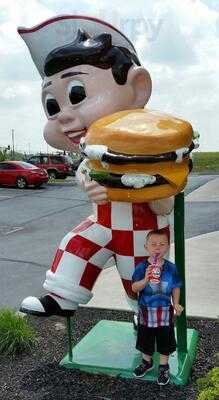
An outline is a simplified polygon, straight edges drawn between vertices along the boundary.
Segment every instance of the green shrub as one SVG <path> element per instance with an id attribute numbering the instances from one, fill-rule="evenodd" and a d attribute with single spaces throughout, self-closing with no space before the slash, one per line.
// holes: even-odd
<path id="1" fill-rule="evenodd" d="M 12 356 L 14 355 L 30 349 L 36 341 L 36 335 L 34 331 L 28 324 L 26 318 L 23 318 L 15 313 L 15 311 L 7 308 L 3 308 L 0 312 L 0 355 L 8 355 Z"/>
<path id="2" fill-rule="evenodd" d="M 206 377 L 198 379 L 197 382 L 198 389 L 200 393 L 199 394 L 197 398 L 197 400 L 219 400 L 219 367 L 217 367 L 210 370 L 206 376 Z"/>
<path id="3" fill-rule="evenodd" d="M 197 399 L 198 400 L 218 400 L 219 398 L 219 393 L 217 389 L 207 388 L 209 389 L 204 389 L 199 395 Z"/>

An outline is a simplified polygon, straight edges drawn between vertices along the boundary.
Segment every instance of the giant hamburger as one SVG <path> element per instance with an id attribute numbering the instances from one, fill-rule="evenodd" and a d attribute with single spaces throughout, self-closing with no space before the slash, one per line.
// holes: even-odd
<path id="1" fill-rule="evenodd" d="M 192 125 L 183 120 L 160 112 L 141 109 L 135 109 L 118 112 L 100 119 L 91 125 L 84 140 L 81 144 L 81 151 L 88 159 L 89 177 L 100 184 L 106 186 L 109 200 L 113 201 L 136 202 L 144 202 L 169 197 L 178 193 L 185 187 L 188 175 L 192 167 L 190 152 L 194 149 Z"/>

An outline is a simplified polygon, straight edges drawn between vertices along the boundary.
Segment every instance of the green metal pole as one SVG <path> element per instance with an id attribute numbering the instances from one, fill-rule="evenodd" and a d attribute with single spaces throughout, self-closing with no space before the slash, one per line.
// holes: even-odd
<path id="1" fill-rule="evenodd" d="M 68 345 L 69 349 L 69 361 L 72 362 L 72 356 L 73 358 L 72 349 L 72 343 L 71 326 L 71 317 L 67 317 L 66 319 L 67 327 Z"/>
<path id="2" fill-rule="evenodd" d="M 180 317 L 177 318 L 177 337 L 178 351 L 182 353 L 187 353 L 187 329 L 186 306 L 186 295 L 185 272 L 185 248 L 184 225 L 184 192 L 178 193 L 175 198 L 174 215 L 174 229 L 175 251 L 175 262 L 178 268 L 179 274 L 182 281 L 182 287 L 180 293 L 180 303 L 184 308 L 184 310 Z"/>

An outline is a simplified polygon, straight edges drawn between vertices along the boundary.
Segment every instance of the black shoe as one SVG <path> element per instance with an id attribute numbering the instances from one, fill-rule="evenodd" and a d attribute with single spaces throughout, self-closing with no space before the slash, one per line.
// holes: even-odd
<path id="1" fill-rule="evenodd" d="M 58 316 L 66 317 L 70 317 L 74 315 L 75 311 L 75 310 L 68 309 L 70 310 L 65 310 L 61 308 L 54 298 L 49 295 L 45 295 L 39 298 L 39 299 L 35 297 L 28 297 L 24 299 L 21 305 L 20 310 L 22 312 L 33 315 L 43 317 L 47 317 L 55 315 Z"/>
<path id="2" fill-rule="evenodd" d="M 166 365 L 160 365 L 158 371 L 158 376 L 157 381 L 158 385 L 164 385 L 168 384 L 168 383 L 170 379 L 169 366 L 168 364 Z"/>
<path id="3" fill-rule="evenodd" d="M 135 369 L 133 373 L 134 376 L 137 377 L 143 377 L 146 373 L 152 369 L 153 369 L 153 362 L 149 362 L 143 359 L 141 364 L 135 368 Z"/>

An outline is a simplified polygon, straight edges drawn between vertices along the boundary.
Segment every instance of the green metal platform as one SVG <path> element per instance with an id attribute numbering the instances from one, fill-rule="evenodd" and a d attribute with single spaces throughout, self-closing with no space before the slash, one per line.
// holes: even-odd
<path id="1" fill-rule="evenodd" d="M 102 320 L 92 329 L 88 333 L 73 349 L 73 356 L 71 361 L 68 353 L 59 364 L 62 366 L 71 369 L 79 369 L 91 373 L 99 373 L 114 376 L 132 379 L 138 379 L 133 376 L 133 371 L 141 360 L 141 353 L 135 349 L 136 335 L 132 323 L 114 321 Z M 195 357 L 198 339 L 198 333 L 193 329 L 187 329 L 187 353 L 177 351 L 170 356 L 170 360 L 171 382 L 177 385 L 185 385 L 188 381 L 191 371 L 193 361 Z M 154 369 L 147 373 L 142 379 L 150 381 L 155 381 L 157 377 L 157 369 L 159 360 L 157 352 L 154 356 Z"/>
<path id="2" fill-rule="evenodd" d="M 67 368 L 78 369 L 92 373 L 100 373 L 120 377 L 132 379 L 138 379 L 133 376 L 133 371 L 139 363 L 141 359 L 141 354 L 135 349 L 136 335 L 132 323 L 101 320 L 72 350 L 72 337 L 71 320 L 67 317 L 67 329 L 69 348 L 69 352 L 59 364 Z M 171 355 L 169 360 L 171 376 L 171 383 L 178 385 L 183 385 L 187 384 L 191 373 L 192 365 L 195 359 L 198 340 L 198 332 L 193 329 L 187 329 L 186 304 L 185 265 L 185 249 L 184 226 L 184 193 L 182 192 L 175 196 L 174 219 L 175 260 L 183 284 L 180 293 L 180 303 L 184 308 L 182 315 L 177 318 L 176 326 L 177 351 Z M 155 381 L 157 377 L 157 371 L 159 360 L 159 356 L 156 352 L 154 355 L 154 368 L 142 378 L 149 381 Z"/>

